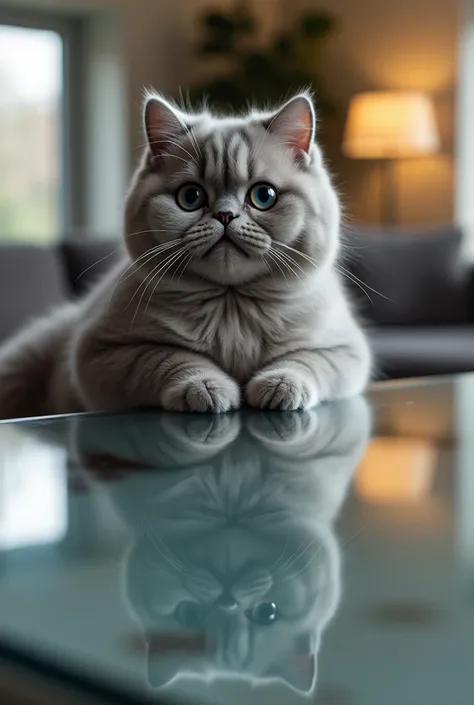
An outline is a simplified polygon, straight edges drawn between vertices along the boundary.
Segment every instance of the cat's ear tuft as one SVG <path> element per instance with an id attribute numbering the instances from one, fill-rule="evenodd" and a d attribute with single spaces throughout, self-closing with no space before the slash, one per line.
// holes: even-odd
<path id="1" fill-rule="evenodd" d="M 274 114 L 265 126 L 270 133 L 281 137 L 284 143 L 298 152 L 308 153 L 314 140 L 316 121 L 315 111 L 311 98 L 306 94 L 300 94 L 291 99 Z"/>
<path id="2" fill-rule="evenodd" d="M 158 157 L 167 151 L 167 146 L 178 137 L 185 132 L 185 126 L 177 111 L 167 101 L 160 97 L 151 96 L 146 99 L 144 111 L 144 123 L 145 131 L 149 148 L 153 156 Z"/>

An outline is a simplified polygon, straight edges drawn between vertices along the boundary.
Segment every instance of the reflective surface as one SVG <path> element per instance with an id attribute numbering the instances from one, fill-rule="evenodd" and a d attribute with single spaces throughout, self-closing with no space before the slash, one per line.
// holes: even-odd
<path id="1" fill-rule="evenodd" d="M 0 424 L 0 648 L 61 670 L 79 690 L 95 682 L 112 693 L 130 693 L 140 701 L 227 704 L 312 702 L 321 705 L 469 704 L 472 698 L 474 633 L 474 378 L 466 376 L 453 380 L 391 385 L 377 389 L 368 401 L 357 399 L 303 413 L 246 413 L 217 417 L 148 413 L 114 416 L 89 416 Z"/>

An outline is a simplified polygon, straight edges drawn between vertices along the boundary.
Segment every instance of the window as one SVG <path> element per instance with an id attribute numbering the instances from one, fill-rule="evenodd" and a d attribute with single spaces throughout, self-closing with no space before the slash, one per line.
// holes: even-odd
<path id="1" fill-rule="evenodd" d="M 127 89 L 120 15 L 117 11 L 79 7 L 63 13 L 60 2 L 56 13 L 4 8 L 0 0 L 0 241 L 47 243 L 86 232 L 94 236 L 109 236 L 120 232 L 124 195 L 128 173 L 129 138 L 126 104 Z"/>
<path id="2" fill-rule="evenodd" d="M 0 240 L 24 240 L 46 242 L 57 238 L 63 226 L 63 190 L 64 180 L 62 151 L 63 137 L 63 40 L 59 33 L 48 29 L 0 24 Z"/>

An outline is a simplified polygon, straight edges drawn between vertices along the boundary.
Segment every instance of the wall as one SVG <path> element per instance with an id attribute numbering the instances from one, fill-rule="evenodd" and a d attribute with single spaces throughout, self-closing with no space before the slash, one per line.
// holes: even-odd
<path id="1" fill-rule="evenodd" d="M 473 79 L 474 65 L 474 0 L 464 0 L 463 5 L 463 16 L 459 55 L 459 85 L 457 101 L 457 114 L 456 129 L 457 133 L 456 148 L 456 176 L 455 209 L 456 220 L 461 224 L 466 234 L 465 241 L 466 254 L 470 259 L 474 259 L 474 204 L 472 184 L 474 183 L 474 134 L 472 128 L 474 120 L 474 83 Z"/>
<path id="2" fill-rule="evenodd" d="M 427 90 L 435 96 L 443 144 L 442 153 L 434 157 L 397 163 L 400 220 L 404 223 L 447 222 L 453 218 L 453 111 L 458 33 L 458 0 L 356 0 L 294 0 L 290 3 L 280 0 L 252 0 L 259 16 L 269 26 L 290 20 L 303 9 L 325 7 L 339 18 L 340 30 L 329 42 L 324 53 L 323 73 L 329 91 L 340 108 L 340 117 L 322 130 L 321 135 L 331 167 L 337 178 L 349 219 L 369 221 L 378 219 L 378 174 L 374 163 L 344 159 L 339 151 L 344 114 L 349 98 L 359 90 L 389 88 L 413 88 Z M 71 0 L 16 0 L 24 3 L 43 7 L 49 3 L 61 8 L 80 12 L 99 6 L 114 13 L 119 26 L 124 59 L 124 75 L 128 98 L 125 106 L 128 143 L 128 161 L 130 166 L 136 162 L 142 141 L 140 108 L 143 86 L 152 85 L 162 91 L 176 93 L 178 85 L 184 89 L 197 78 L 202 69 L 193 59 L 193 45 L 196 39 L 196 18 L 201 8 L 211 5 L 228 5 L 232 0 L 133 0 L 100 0 L 100 4 Z"/>
<path id="3" fill-rule="evenodd" d="M 393 88 L 422 89 L 434 95 L 442 141 L 442 152 L 434 157 L 401 162 L 397 166 L 400 220 L 405 223 L 445 222 L 451 220 L 453 213 L 453 130 L 458 31 L 458 0 L 398 0 L 394 2 L 383 0 L 295 0 L 285 6 L 288 19 L 305 8 L 325 7 L 339 18 L 340 28 L 336 36 L 330 40 L 324 54 L 323 72 L 327 87 L 338 104 L 345 109 L 352 94 L 360 91 Z M 374 163 L 345 159 L 339 151 L 344 119 L 326 129 L 323 136 L 333 170 L 339 175 L 339 182 L 347 204 L 348 215 L 354 219 L 368 221 L 377 219 L 378 189 L 377 169 Z"/>

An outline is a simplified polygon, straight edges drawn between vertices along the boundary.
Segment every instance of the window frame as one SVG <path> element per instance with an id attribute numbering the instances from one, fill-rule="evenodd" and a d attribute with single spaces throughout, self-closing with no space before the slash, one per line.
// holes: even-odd
<path id="1" fill-rule="evenodd" d="M 85 213 L 84 184 L 85 166 L 84 161 L 85 141 L 83 113 L 84 99 L 83 91 L 84 41 L 84 21 L 79 17 L 69 16 L 48 11 L 38 12 L 20 8 L 14 9 L 0 5 L 0 25 L 5 25 L 29 29 L 49 30 L 55 32 L 61 37 L 63 44 L 63 54 L 62 75 L 63 91 L 61 105 L 60 163 L 59 204 L 59 241 L 73 233 L 73 229 L 82 227 Z"/>

